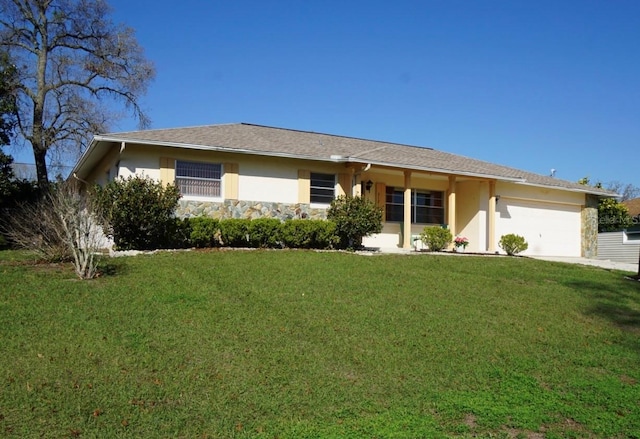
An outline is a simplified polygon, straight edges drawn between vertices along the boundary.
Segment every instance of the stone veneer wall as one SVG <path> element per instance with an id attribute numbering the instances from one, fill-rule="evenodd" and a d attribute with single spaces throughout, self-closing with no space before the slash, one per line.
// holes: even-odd
<path id="1" fill-rule="evenodd" d="M 281 220 L 298 219 L 326 219 L 326 209 L 311 208 L 309 204 L 303 203 L 290 204 L 286 203 L 265 202 L 238 200 L 225 200 L 221 202 L 213 202 L 186 200 L 180 200 L 176 211 L 176 215 L 181 218 L 185 218 L 205 216 L 218 219 L 241 218 L 251 219 L 262 218 L 276 218 Z"/>
<path id="2" fill-rule="evenodd" d="M 581 256 L 587 258 L 596 258 L 598 250 L 597 244 L 598 242 L 598 197 L 591 195 L 586 195 L 586 204 L 583 208 L 581 213 L 582 227 L 582 240 Z"/>

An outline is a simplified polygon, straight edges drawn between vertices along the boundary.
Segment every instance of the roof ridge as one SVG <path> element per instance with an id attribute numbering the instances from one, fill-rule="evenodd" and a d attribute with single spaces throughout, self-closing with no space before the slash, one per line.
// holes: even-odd
<path id="1" fill-rule="evenodd" d="M 110 132 L 101 134 L 102 136 L 111 135 L 120 135 L 134 133 L 150 132 L 167 131 L 182 130 L 187 129 L 202 128 L 223 126 L 242 125 L 246 125 L 246 123 L 238 122 L 231 122 L 229 123 L 209 124 L 189 126 L 174 127 L 162 128 L 157 128 L 137 130 L 131 131 L 122 131 Z"/>
<path id="2" fill-rule="evenodd" d="M 312 131 L 299 129 L 295 129 L 266 125 L 242 122 L 240 125 L 253 126 L 257 127 L 273 129 L 310 134 L 321 135 L 332 137 L 336 137 L 346 139 L 350 139 L 364 141 L 368 142 L 383 143 L 390 145 L 395 145 L 399 146 L 423 149 L 434 150 L 434 148 L 425 146 L 413 145 L 394 142 L 373 139 L 360 137 L 351 136 L 336 134 Z"/>

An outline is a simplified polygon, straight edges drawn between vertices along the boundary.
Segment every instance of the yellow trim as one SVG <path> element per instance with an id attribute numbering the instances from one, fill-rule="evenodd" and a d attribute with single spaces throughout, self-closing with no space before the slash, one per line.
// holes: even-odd
<path id="1" fill-rule="evenodd" d="M 488 252 L 496 252 L 496 229 L 496 192 L 495 188 L 496 184 L 495 181 L 489 181 L 489 194 L 488 231 Z"/>
<path id="2" fill-rule="evenodd" d="M 227 199 L 238 200 L 239 184 L 239 178 L 238 171 L 239 165 L 236 163 L 223 163 L 224 171 L 224 198 Z"/>
<path id="3" fill-rule="evenodd" d="M 310 204 L 310 170 L 298 170 L 298 202 L 303 203 Z"/>
<path id="4" fill-rule="evenodd" d="M 338 176 L 338 183 L 337 194 L 340 195 L 352 196 L 351 179 L 351 174 L 339 173 Z"/>
<path id="5" fill-rule="evenodd" d="M 410 249 L 411 247 L 411 216 L 411 196 L 412 192 L 411 187 L 411 171 L 404 171 L 404 203 L 403 242 L 403 249 Z"/>
<path id="6" fill-rule="evenodd" d="M 448 201 L 447 205 L 448 213 L 447 217 L 448 225 L 450 232 L 455 236 L 457 232 L 456 225 L 456 176 L 449 176 Z"/>
<path id="7" fill-rule="evenodd" d="M 175 184 L 175 159 L 167 157 L 160 157 L 160 179 L 161 183 L 165 186 L 169 184 Z"/>
<path id="8" fill-rule="evenodd" d="M 386 216 L 386 184 L 378 181 L 375 185 L 375 199 L 376 205 L 382 209 L 383 221 L 384 223 Z"/>

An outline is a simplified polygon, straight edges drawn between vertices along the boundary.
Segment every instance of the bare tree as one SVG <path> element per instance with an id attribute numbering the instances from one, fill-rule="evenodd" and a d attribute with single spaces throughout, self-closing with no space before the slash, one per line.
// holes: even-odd
<path id="1" fill-rule="evenodd" d="M 607 189 L 615 192 L 621 196 L 620 201 L 625 201 L 639 197 L 640 197 L 640 187 L 635 186 L 629 183 L 625 184 L 618 181 L 612 181 L 606 184 Z"/>
<path id="2" fill-rule="evenodd" d="M 1 227 L 14 245 L 33 251 L 43 259 L 49 261 L 72 261 L 77 275 L 82 279 L 91 279 L 97 275 L 97 255 L 105 247 L 106 239 L 100 226 L 100 221 L 92 203 L 92 199 L 88 194 L 81 191 L 77 185 L 67 182 L 56 187 L 36 203 L 28 203 L 12 211 Z"/>
<path id="3" fill-rule="evenodd" d="M 17 90 L 18 118 L 18 132 L 32 147 L 37 171 L 38 183 L 42 188 L 48 188 L 47 157 L 54 152 L 58 153 L 73 151 L 77 153 L 86 148 L 92 134 L 106 132 L 108 123 L 117 116 L 108 110 L 110 103 L 122 104 L 134 114 L 142 127 L 148 126 L 148 119 L 140 105 L 140 98 L 155 75 L 153 64 L 146 60 L 131 28 L 116 24 L 109 18 L 110 8 L 104 0 L 0 0 L 0 45 L 7 50 L 19 73 Z"/>

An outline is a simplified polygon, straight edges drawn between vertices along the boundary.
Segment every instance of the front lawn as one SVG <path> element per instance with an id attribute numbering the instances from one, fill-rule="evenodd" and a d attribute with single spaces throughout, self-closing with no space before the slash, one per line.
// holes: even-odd
<path id="1" fill-rule="evenodd" d="M 369 257 L 345 253 L 298 251 L 193 251 L 103 260 L 103 276 L 93 281 L 78 281 L 69 265 L 34 264 L 26 253 L 0 252 L 0 381 L 0 437 L 156 438 L 366 438 L 467 437 L 544 438 L 640 437 L 640 283 L 623 279 L 621 272 L 520 258 L 422 255 L 382 255 Z"/>

